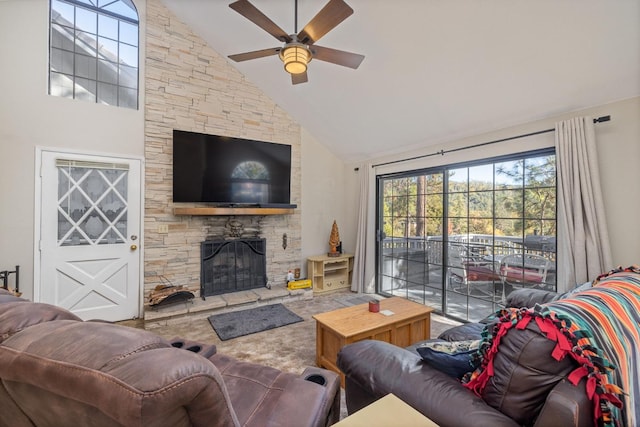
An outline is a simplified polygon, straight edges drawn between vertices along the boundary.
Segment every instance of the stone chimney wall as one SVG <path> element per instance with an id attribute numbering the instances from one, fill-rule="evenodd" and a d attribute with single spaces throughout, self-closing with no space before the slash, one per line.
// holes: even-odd
<path id="1" fill-rule="evenodd" d="M 145 175 L 145 193 L 144 246 L 145 302 L 155 285 L 168 281 L 175 285 L 185 285 L 199 296 L 200 278 L 200 243 L 208 238 L 230 238 L 227 230 L 230 219 L 237 222 L 249 233 L 256 233 L 267 240 L 267 274 L 271 285 L 284 284 L 287 271 L 301 265 L 301 128 L 291 117 L 251 83 L 223 57 L 213 50 L 186 25 L 179 20 L 158 0 L 148 0 L 146 30 Z M 288 144 L 292 146 L 291 203 L 299 205 L 293 215 L 242 216 L 204 216 L 174 215 L 172 197 L 172 134 L 174 129 Z M 286 233 L 287 246 L 283 249 L 283 237 Z"/>

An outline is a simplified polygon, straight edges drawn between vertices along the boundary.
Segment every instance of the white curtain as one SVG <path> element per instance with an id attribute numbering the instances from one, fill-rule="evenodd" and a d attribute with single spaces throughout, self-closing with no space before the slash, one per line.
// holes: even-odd
<path id="1" fill-rule="evenodd" d="M 375 199 L 375 174 L 370 161 L 359 167 L 360 183 L 360 192 L 356 244 L 354 256 L 354 267 L 351 288 L 352 291 L 362 293 L 375 293 L 375 279 L 373 271 L 375 268 L 375 231 L 373 215 L 371 204 Z"/>
<path id="2" fill-rule="evenodd" d="M 558 246 L 557 251 L 558 267 L 558 292 L 564 292 L 573 288 L 577 285 L 594 279 L 600 274 L 613 268 L 598 169 L 594 124 L 592 117 L 578 117 L 565 121 L 556 123 L 555 137 L 558 187 Z"/>

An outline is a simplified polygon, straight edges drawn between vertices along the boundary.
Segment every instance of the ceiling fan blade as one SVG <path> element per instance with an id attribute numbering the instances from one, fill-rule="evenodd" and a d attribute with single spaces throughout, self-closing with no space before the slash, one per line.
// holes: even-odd
<path id="1" fill-rule="evenodd" d="M 312 54 L 312 58 L 351 68 L 357 69 L 365 57 L 362 55 L 315 45 L 310 47 Z"/>
<path id="2" fill-rule="evenodd" d="M 330 0 L 316 15 L 299 33 L 297 37 L 299 42 L 310 45 L 318 41 L 324 35 L 343 21 L 353 13 L 353 9 L 342 0 Z"/>
<path id="3" fill-rule="evenodd" d="M 255 51 L 248 52 L 239 54 L 229 55 L 228 57 L 234 61 L 238 62 L 260 58 L 275 55 L 279 53 L 282 48 L 272 48 Z"/>
<path id="4" fill-rule="evenodd" d="M 280 41 L 287 43 L 292 41 L 292 38 L 283 30 L 247 0 L 239 0 L 228 5 L 229 7 L 254 23 Z"/>
<path id="5" fill-rule="evenodd" d="M 294 85 L 302 83 L 308 82 L 308 76 L 306 70 L 304 73 L 296 74 L 291 74 L 292 78 L 292 84 Z"/>

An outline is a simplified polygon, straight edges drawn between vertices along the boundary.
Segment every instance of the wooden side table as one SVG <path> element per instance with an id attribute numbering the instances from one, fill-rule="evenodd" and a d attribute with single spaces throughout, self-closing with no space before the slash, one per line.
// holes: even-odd
<path id="1" fill-rule="evenodd" d="M 406 347 L 417 342 L 430 338 L 430 316 L 433 308 L 398 297 L 380 300 L 380 313 L 373 313 L 369 311 L 368 303 L 356 305 L 312 316 L 316 321 L 316 362 L 317 366 L 332 370 L 340 374 L 343 387 L 344 385 L 344 376 L 336 365 L 337 355 L 341 348 L 348 344 L 367 339 L 381 340 L 402 347 Z M 388 316 L 384 314 L 386 309 L 394 313 Z"/>
<path id="2" fill-rule="evenodd" d="M 423 427 L 438 427 L 438 425 L 426 417 L 393 394 L 389 394 L 335 424 L 336 427 L 377 427 L 400 426 Z"/>

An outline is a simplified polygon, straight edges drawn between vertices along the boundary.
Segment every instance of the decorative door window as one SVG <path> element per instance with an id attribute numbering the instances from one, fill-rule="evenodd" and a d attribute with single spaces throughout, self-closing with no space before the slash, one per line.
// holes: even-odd
<path id="1" fill-rule="evenodd" d="M 122 164 L 87 162 L 59 159 L 56 163 L 58 178 L 58 246 L 96 245 L 125 243 L 127 234 L 127 207 L 128 165 Z"/>

